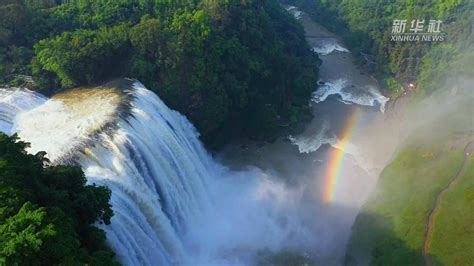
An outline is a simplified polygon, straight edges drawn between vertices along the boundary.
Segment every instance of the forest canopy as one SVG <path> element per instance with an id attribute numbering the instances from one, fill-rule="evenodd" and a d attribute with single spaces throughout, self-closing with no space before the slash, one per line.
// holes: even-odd
<path id="1" fill-rule="evenodd" d="M 104 231 L 95 226 L 95 222 L 109 224 L 113 213 L 109 201 L 111 194 L 109 188 L 93 185 L 86 185 L 86 179 L 81 169 L 73 166 L 49 166 L 44 151 L 31 156 L 26 151 L 30 144 L 18 140 L 17 136 L 10 137 L 0 132 L 0 265 L 112 265 L 116 264 L 113 253 L 105 243 L 106 236 Z"/>
<path id="2" fill-rule="evenodd" d="M 429 4 L 422 1 L 406 1 L 402 0 L 386 1 L 381 0 L 373 1 L 351 1 L 335 0 L 331 1 L 317 0 L 284 0 L 285 3 L 296 5 L 307 11 L 313 19 L 339 34 L 343 37 L 355 58 L 362 64 L 366 64 L 371 71 L 378 77 L 391 92 L 397 92 L 400 88 L 399 83 L 417 83 L 419 95 L 425 95 L 441 88 L 460 77 L 470 77 L 473 73 L 472 68 L 467 64 L 474 59 L 473 34 L 474 2 L 466 0 L 441 0 L 433 1 Z M 403 42 L 391 41 L 390 37 L 394 20 L 408 20 L 407 31 L 412 20 L 423 20 L 426 27 L 430 19 L 439 20 L 442 24 L 440 28 L 445 40 L 441 42 Z M 373 59 L 373 63 L 367 61 L 367 55 Z"/>
<path id="3" fill-rule="evenodd" d="M 63 89 L 78 86 L 93 85 L 118 77 L 136 78 L 158 94 L 170 107 L 183 113 L 195 124 L 207 144 L 220 143 L 233 137 L 249 137 L 259 139 L 273 138 L 281 126 L 297 122 L 308 114 L 308 100 L 316 85 L 319 60 L 306 43 L 302 26 L 275 1 L 248 0 L 208 1 L 109 0 L 103 1 L 79 0 L 60 3 L 48 0 L 38 1 L 6 0 L 0 6 L 0 76 L 5 84 L 24 85 L 25 80 L 22 75 L 32 75 L 35 82 L 29 86 L 47 94 Z"/>

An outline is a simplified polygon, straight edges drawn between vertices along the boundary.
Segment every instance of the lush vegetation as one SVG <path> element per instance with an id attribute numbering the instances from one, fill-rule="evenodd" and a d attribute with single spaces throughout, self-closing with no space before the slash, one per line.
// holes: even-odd
<path id="1" fill-rule="evenodd" d="M 380 178 L 375 191 L 357 218 L 355 222 L 346 260 L 347 265 L 361 265 L 361 261 L 370 261 L 372 265 L 423 265 L 422 248 L 429 212 L 433 207 L 435 197 L 449 182 L 456 175 L 464 154 L 462 148 L 453 148 L 448 145 L 421 145 L 402 150 L 396 157 L 384 170 Z M 474 261 L 474 257 L 471 253 L 474 231 L 472 226 L 473 212 L 471 207 L 473 183 L 472 174 L 474 165 L 471 158 L 468 166 L 469 170 L 460 177 L 460 181 L 446 194 L 440 202 L 441 206 L 434 222 L 435 229 L 429 251 L 435 262 L 445 265 L 471 265 Z"/>
<path id="2" fill-rule="evenodd" d="M 115 265 L 113 252 L 105 245 L 105 232 L 95 226 L 95 222 L 109 224 L 113 213 L 109 204 L 110 190 L 106 188 L 93 185 L 86 185 L 86 179 L 80 168 L 65 166 L 47 166 L 47 160 L 44 152 L 33 155 L 27 154 L 25 150 L 29 144 L 19 141 L 16 136 L 10 137 L 0 132 L 0 265 Z"/>
<path id="3" fill-rule="evenodd" d="M 35 83 L 29 85 L 45 93 L 51 93 L 59 89 L 85 85 L 93 85 L 115 77 L 131 77 L 139 79 L 149 88 L 157 92 L 169 106 L 185 114 L 197 127 L 207 143 L 218 143 L 236 136 L 271 139 L 281 126 L 295 123 L 308 115 L 307 103 L 317 80 L 318 59 L 306 44 L 302 27 L 277 2 L 252 0 L 206 1 L 111 0 L 101 1 L 82 0 L 74 1 L 37 1 L 7 0 L 0 3 L 0 77 L 6 82 L 17 85 L 32 82 L 20 74 L 33 75 Z"/>
<path id="4" fill-rule="evenodd" d="M 435 1 L 431 4 L 412 1 L 351 1 L 295 0 L 290 2 L 301 7 L 315 19 L 330 29 L 342 35 L 357 61 L 378 76 L 392 92 L 397 93 L 401 84 L 415 83 L 419 98 L 411 107 L 414 114 L 428 106 L 430 111 L 422 111 L 417 115 L 424 126 L 412 131 L 410 137 L 390 164 L 383 170 L 376 188 L 355 221 L 345 260 L 345 265 L 424 265 L 422 250 L 429 212 L 433 207 L 436 196 L 457 173 L 464 155 L 463 149 L 472 134 L 472 85 L 474 53 L 472 30 L 473 1 Z M 473 265 L 474 257 L 471 253 L 474 234 L 473 223 L 474 212 L 472 208 L 473 180 L 472 176 L 473 166 L 471 155 L 466 170 L 455 185 L 443 197 L 433 223 L 433 233 L 428 252 L 435 265 Z M 391 42 L 392 22 L 396 19 L 408 19 L 407 28 L 411 19 L 439 19 L 443 21 L 441 31 L 447 35 L 444 42 Z M 429 101 L 423 101 L 424 96 L 430 96 L 434 91 L 438 92 Z M 460 98 L 450 103 L 449 98 Z M 442 106 L 442 115 L 436 114 Z"/>
<path id="5" fill-rule="evenodd" d="M 319 0 L 286 0 L 285 2 L 300 6 L 314 19 L 343 37 L 358 62 L 364 65 L 382 80 L 384 85 L 393 92 L 397 92 L 400 87 L 399 83 L 405 86 L 409 83 L 417 83 L 420 92 L 424 95 L 442 87 L 450 80 L 462 76 L 472 76 L 474 71 L 468 65 L 474 58 L 472 26 L 474 2 L 467 0 L 432 1 L 430 2 L 397 0 L 387 1 L 351 1 L 337 0 L 333 1 Z M 412 20 L 424 20 L 425 33 L 430 19 L 442 20 L 441 32 L 446 34 L 444 42 L 427 42 L 417 41 L 409 42 L 391 41 L 392 23 L 397 20 L 407 19 L 406 32 L 410 29 Z M 465 66 L 457 69 L 462 71 L 449 71 L 458 66 Z"/>
<path id="6" fill-rule="evenodd" d="M 472 105 L 474 97 L 468 83 L 458 82 L 459 89 L 456 96 L 448 90 L 443 90 L 412 107 L 406 114 L 412 117 L 417 126 L 411 129 L 408 137 L 399 148 L 399 152 L 385 168 L 380 176 L 375 190 L 362 209 L 353 226 L 346 261 L 346 265 L 363 265 L 371 263 L 373 265 L 423 265 L 422 248 L 427 227 L 429 213 L 435 205 L 436 196 L 447 187 L 449 183 L 457 174 L 463 161 L 465 145 L 472 140 Z M 439 204 L 433 220 L 432 236 L 428 246 L 428 253 L 433 259 L 435 265 L 473 265 L 474 257 L 472 253 L 474 233 L 474 211 L 472 207 L 474 191 L 474 158 L 469 150 L 465 170 L 439 199 Z M 438 111 L 441 105 L 442 110 Z"/>
<path id="7" fill-rule="evenodd" d="M 466 163 L 466 167 L 455 186 L 445 194 L 438 211 L 438 218 L 434 225 L 432 240 L 430 251 L 442 265 L 472 265 L 474 262 L 474 240 L 474 210 L 474 157 L 471 155 Z"/>

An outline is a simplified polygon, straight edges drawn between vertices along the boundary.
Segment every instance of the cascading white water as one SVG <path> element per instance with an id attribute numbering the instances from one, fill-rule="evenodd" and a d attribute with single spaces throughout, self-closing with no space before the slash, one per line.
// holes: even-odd
<path id="1" fill-rule="evenodd" d="M 7 125 L 21 137 L 31 143 L 31 154 L 45 149 L 53 162 L 72 160 L 81 165 L 90 183 L 108 186 L 113 192 L 111 201 L 115 215 L 110 226 L 104 226 L 108 239 L 122 262 L 132 265 L 163 265 L 183 262 L 185 251 L 180 237 L 187 226 L 209 202 L 205 188 L 204 180 L 210 179 L 215 172 L 210 169 L 214 166 L 198 140 L 195 130 L 183 116 L 167 108 L 160 99 L 137 83 L 135 89 L 132 93 L 134 98 L 127 120 L 119 120 L 115 130 L 94 132 L 116 116 L 116 93 L 110 93 L 101 101 L 97 101 L 96 97 L 90 97 L 94 106 L 85 106 L 83 101 L 74 108 L 57 99 L 52 99 L 33 109 L 46 100 L 34 93 L 24 90 L 8 91 L 2 89 L 2 108 L 10 107 L 8 120 L 4 119 L 3 131 L 8 133 Z M 12 124 L 16 111 L 20 113 Z M 92 143 L 82 148 L 87 141 Z"/>
<path id="2" fill-rule="evenodd" d="M 134 82 L 132 87 L 122 91 L 97 89 L 73 91 L 48 100 L 34 93 L 25 90 L 17 97 L 18 91 L 1 90 L 0 108 L 8 109 L 9 119 L 3 119 L 2 131 L 8 133 L 17 132 L 20 138 L 31 143 L 29 152 L 46 151 L 54 163 L 77 163 L 83 168 L 89 183 L 108 186 L 112 191 L 111 202 L 114 214 L 110 225 L 101 227 L 106 231 L 108 241 L 123 264 L 130 265 L 246 265 L 256 251 L 266 248 L 273 250 L 299 245 L 307 247 L 313 245 L 314 240 L 298 218 L 295 207 L 301 193 L 298 189 L 292 190 L 270 179 L 259 170 L 255 169 L 244 172 L 232 172 L 213 160 L 199 141 L 197 132 L 184 116 L 170 109 L 153 93 L 149 91 L 139 82 Z M 120 103 L 128 102 L 126 110 L 120 109 Z"/>
<path id="3" fill-rule="evenodd" d="M 354 103 L 359 105 L 368 106 L 379 106 L 381 112 L 385 112 L 385 105 L 389 99 L 381 94 L 376 87 L 369 86 L 362 88 L 357 87 L 353 86 L 352 87 L 348 86 L 348 79 L 342 78 L 334 81 L 328 82 L 324 82 L 317 90 L 313 92 L 312 97 L 312 102 L 319 103 L 325 101 L 329 96 L 334 95 L 338 95 L 343 103 L 348 104 Z"/>
<path id="4" fill-rule="evenodd" d="M 129 118 L 119 122 L 117 130 L 110 134 L 103 133 L 98 136 L 97 144 L 78 156 L 78 160 L 85 171 L 89 181 L 108 186 L 113 191 L 112 202 L 115 214 L 111 226 L 106 228 L 109 240 L 123 261 L 128 264 L 141 265 L 163 265 L 173 263 L 184 263 L 186 253 L 181 236 L 190 225 L 210 203 L 205 182 L 215 177 L 215 166 L 199 142 L 195 130 L 183 116 L 171 110 L 154 94 L 137 84 L 133 95 L 135 99 L 132 104 Z"/>
<path id="5" fill-rule="evenodd" d="M 293 15 L 295 18 L 296 19 L 298 20 L 302 18 L 302 11 L 300 11 L 297 7 L 293 6 L 287 6 L 286 9 L 289 13 Z"/>
<path id="6" fill-rule="evenodd" d="M 295 137 L 291 135 L 288 138 L 292 144 L 298 146 L 299 153 L 309 153 L 317 151 L 320 147 L 326 144 L 334 145 L 337 141 L 337 137 L 334 134 L 330 132 L 328 122 L 323 121 L 322 125 L 318 132 L 310 137 L 302 136 Z"/>
<path id="7" fill-rule="evenodd" d="M 342 52 L 350 53 L 350 51 L 346 48 L 342 47 L 335 39 L 324 39 L 320 41 L 315 46 L 311 48 L 312 51 L 322 56 L 328 55 L 335 51 Z"/>
<path id="8" fill-rule="evenodd" d="M 14 121 L 16 114 L 29 110 L 45 102 L 46 98 L 41 95 L 25 89 L 15 88 L 10 88 L 8 89 L 0 89 L 0 132 L 4 132 L 8 134 L 13 134 L 12 129 Z"/>

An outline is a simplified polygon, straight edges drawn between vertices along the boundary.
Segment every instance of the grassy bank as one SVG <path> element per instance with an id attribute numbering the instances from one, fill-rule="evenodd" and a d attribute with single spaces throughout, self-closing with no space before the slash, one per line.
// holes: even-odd
<path id="1" fill-rule="evenodd" d="M 450 190 L 445 194 L 444 198 L 440 203 L 437 218 L 434 224 L 432 243 L 430 247 L 430 253 L 443 265 L 473 265 L 474 263 L 474 175 L 474 157 L 470 156 L 466 163 L 466 167 L 459 179 L 459 182 Z"/>
<path id="2" fill-rule="evenodd" d="M 346 259 L 347 265 L 418 265 L 423 265 L 422 247 L 427 224 L 428 215 L 434 204 L 436 196 L 449 182 L 456 174 L 461 164 L 464 153 L 462 148 L 441 144 L 439 145 L 422 145 L 403 149 L 384 170 L 380 178 L 376 189 L 358 216 L 354 225 Z M 429 250 L 435 264 L 452 265 L 472 265 L 474 258 L 472 252 L 472 240 L 474 236 L 473 225 L 473 210 L 471 206 L 474 192 L 473 179 L 474 164 L 471 156 L 468 163 L 467 168 L 453 188 L 447 192 L 441 200 L 439 211 L 435 217 L 432 242 Z"/>

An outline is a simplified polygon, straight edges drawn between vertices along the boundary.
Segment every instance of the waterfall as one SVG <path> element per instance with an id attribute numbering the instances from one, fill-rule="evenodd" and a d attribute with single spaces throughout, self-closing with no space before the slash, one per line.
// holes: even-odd
<path id="1" fill-rule="evenodd" d="M 0 87 L 0 132 L 3 132 L 7 134 L 12 134 L 14 120 L 16 115 L 20 113 L 34 108 L 38 106 L 46 101 L 46 97 L 28 90 L 24 89 L 17 88 L 1 89 Z"/>
<path id="2" fill-rule="evenodd" d="M 138 83 L 133 94 L 135 96 L 128 119 L 120 121 L 117 130 L 111 134 L 100 134 L 96 145 L 80 155 L 78 159 L 90 182 L 108 186 L 113 191 L 112 202 L 115 215 L 110 226 L 106 228 L 108 238 L 122 261 L 134 265 L 162 265 L 183 263 L 180 259 L 185 258 L 185 249 L 182 238 L 189 223 L 195 220 L 210 203 L 206 190 L 206 180 L 214 177 L 214 165 L 200 143 L 194 127 L 180 114 L 167 108 L 159 98 Z"/>
<path id="3" fill-rule="evenodd" d="M 306 232 L 292 211 L 300 194 L 299 190 L 289 190 L 283 184 L 270 180 L 266 174 L 257 169 L 250 169 L 244 172 L 232 172 L 212 159 L 199 140 L 199 134 L 191 123 L 182 115 L 170 109 L 153 93 L 145 88 L 139 81 L 128 81 L 131 85 L 126 89 L 86 89 L 67 92 L 48 99 L 27 90 L 0 90 L 1 130 L 9 134 L 17 132 L 20 138 L 31 143 L 30 152 L 46 151 L 53 163 L 78 163 L 84 171 L 89 183 L 107 186 L 112 190 L 111 202 L 114 214 L 110 225 L 99 225 L 106 231 L 108 242 L 116 253 L 119 261 L 127 265 L 193 265 L 197 264 L 234 265 L 248 264 L 249 255 L 264 248 L 276 250 L 303 240 L 310 244 L 310 234 Z M 280 221 L 285 216 L 285 223 Z"/>

